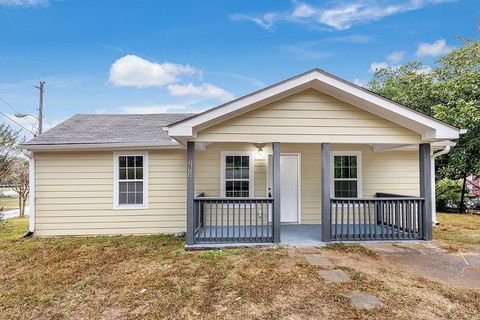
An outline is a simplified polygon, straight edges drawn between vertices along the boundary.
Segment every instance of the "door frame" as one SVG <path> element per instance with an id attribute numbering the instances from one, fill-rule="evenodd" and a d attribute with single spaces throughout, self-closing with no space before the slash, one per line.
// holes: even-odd
<path id="1" fill-rule="evenodd" d="M 280 156 L 297 156 L 297 187 L 298 185 L 297 192 L 297 222 L 295 223 L 287 223 L 290 224 L 300 224 L 302 223 L 301 200 L 301 188 L 302 190 L 301 183 L 301 153 L 297 152 L 289 152 L 287 153 L 280 153 Z M 267 153 L 266 170 L 267 170 L 266 175 L 266 196 L 268 196 L 269 180 L 270 169 L 269 162 L 269 157 L 272 156 L 273 158 L 273 153 Z"/>

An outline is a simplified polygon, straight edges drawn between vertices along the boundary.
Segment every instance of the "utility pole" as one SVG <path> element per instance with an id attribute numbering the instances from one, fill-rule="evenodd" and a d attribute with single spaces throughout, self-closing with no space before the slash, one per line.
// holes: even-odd
<path id="1" fill-rule="evenodd" d="M 43 102 L 44 86 L 45 82 L 41 80 L 39 86 L 34 86 L 39 89 L 39 98 L 38 117 L 38 134 L 40 134 L 42 133 L 43 125 Z"/>

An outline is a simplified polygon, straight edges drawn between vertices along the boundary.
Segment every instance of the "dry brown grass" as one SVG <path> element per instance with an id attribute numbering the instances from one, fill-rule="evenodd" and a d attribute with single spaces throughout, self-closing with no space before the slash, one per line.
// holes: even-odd
<path id="1" fill-rule="evenodd" d="M 468 214 L 439 213 L 437 217 L 440 224 L 433 229 L 434 234 L 434 242 L 438 245 L 452 251 L 462 250 L 464 252 L 480 252 L 480 215 Z"/>
<path id="2" fill-rule="evenodd" d="M 354 280 L 345 284 L 325 284 L 317 273 L 318 269 L 310 265 L 293 249 L 282 248 L 244 249 L 188 252 L 183 250 L 184 241 L 168 236 L 65 238 L 36 238 L 25 240 L 17 239 L 26 230 L 27 220 L 15 219 L 0 227 L 0 319 L 251 319 L 440 319 L 474 319 L 480 312 L 480 292 L 440 284 L 411 276 L 383 266 L 381 262 L 358 252 L 339 253 L 373 264 L 368 268 L 342 267 Z M 352 290 L 362 290 L 376 295 L 389 307 L 370 311 L 356 311 L 343 295 Z"/>

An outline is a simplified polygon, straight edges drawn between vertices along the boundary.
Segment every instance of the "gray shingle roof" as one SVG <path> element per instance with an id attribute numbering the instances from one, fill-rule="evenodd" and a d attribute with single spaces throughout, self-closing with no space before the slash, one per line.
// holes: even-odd
<path id="1" fill-rule="evenodd" d="M 123 144 L 134 143 L 140 146 L 145 145 L 174 146 L 179 144 L 174 142 L 162 128 L 170 124 L 192 116 L 194 114 L 103 114 L 99 115 L 95 114 L 77 114 L 47 131 L 23 144 L 25 147 L 37 145 L 66 145 L 89 144 Z"/>

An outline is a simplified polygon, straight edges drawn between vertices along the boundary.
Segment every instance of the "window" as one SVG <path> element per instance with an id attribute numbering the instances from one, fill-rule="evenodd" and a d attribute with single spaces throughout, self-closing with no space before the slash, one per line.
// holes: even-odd
<path id="1" fill-rule="evenodd" d="M 239 152 L 235 153 L 227 152 L 222 152 L 222 196 L 227 197 L 249 197 L 253 195 L 253 158 L 251 154 Z"/>
<path id="2" fill-rule="evenodd" d="M 343 152 L 332 152 L 332 173 L 333 177 L 332 182 L 332 192 L 334 197 L 349 198 L 354 198 L 361 197 L 361 154 L 358 152 L 351 152 L 347 153 Z"/>
<path id="3" fill-rule="evenodd" d="M 126 153 L 124 154 L 115 154 L 114 160 L 115 162 L 114 169 L 115 167 L 115 183 L 114 187 L 115 197 L 115 208 L 146 208 L 147 204 L 147 175 L 148 171 L 147 162 L 147 153 Z"/>

